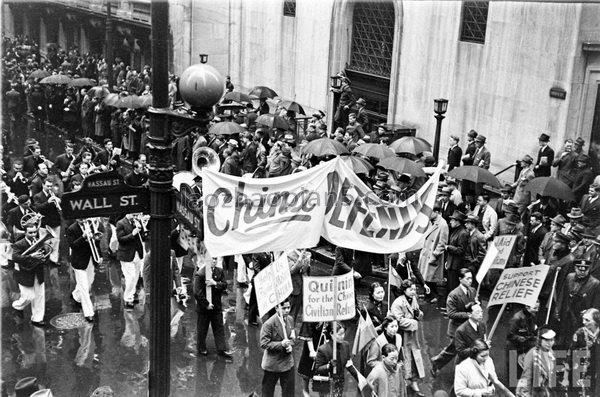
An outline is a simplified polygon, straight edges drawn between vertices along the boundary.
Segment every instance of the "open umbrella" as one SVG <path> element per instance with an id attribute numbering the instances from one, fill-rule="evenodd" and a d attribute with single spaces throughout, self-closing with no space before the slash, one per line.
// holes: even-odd
<path id="1" fill-rule="evenodd" d="M 409 153 L 415 155 L 427 151 L 431 151 L 432 149 L 431 145 L 425 140 L 421 138 L 413 137 L 407 136 L 409 137 L 403 137 L 391 143 L 389 147 L 397 153 Z"/>
<path id="2" fill-rule="evenodd" d="M 395 152 L 385 145 L 381 144 L 373 143 L 366 143 L 358 146 L 351 152 L 357 153 L 367 157 L 373 157 L 381 160 L 382 159 L 388 157 L 395 157 Z"/>
<path id="3" fill-rule="evenodd" d="M 381 160 L 376 166 L 389 170 L 395 171 L 399 173 L 406 173 L 416 177 L 425 177 L 426 175 L 421 166 L 417 163 L 409 159 L 400 157 L 386 157 Z"/>
<path id="4" fill-rule="evenodd" d="M 569 186 L 560 180 L 554 177 L 537 177 L 530 181 L 525 188 L 526 191 L 530 191 L 533 195 L 538 194 L 541 196 L 545 196 L 552 197 L 564 200 L 568 202 L 569 201 L 575 200 L 574 194 Z"/>
<path id="5" fill-rule="evenodd" d="M 72 80 L 68 83 L 69 88 L 70 87 L 91 87 L 96 85 L 97 84 L 95 80 L 87 78 L 77 78 Z"/>
<path id="6" fill-rule="evenodd" d="M 41 79 L 47 77 L 51 75 L 48 71 L 40 69 L 38 69 L 34 71 L 29 75 L 29 78 L 37 79 Z"/>
<path id="7" fill-rule="evenodd" d="M 234 92 L 227 92 L 223 98 L 225 100 L 239 102 L 252 102 L 252 97 L 251 99 L 250 95 L 239 92 L 232 91 Z"/>
<path id="8" fill-rule="evenodd" d="M 289 111 L 293 111 L 300 114 L 307 115 L 301 105 L 294 101 L 285 100 L 278 103 L 279 106 L 284 108 Z"/>
<path id="9" fill-rule="evenodd" d="M 368 161 L 358 156 L 348 155 L 344 155 L 339 157 L 353 170 L 355 174 L 369 174 L 374 168 Z"/>
<path id="10" fill-rule="evenodd" d="M 255 122 L 258 124 L 270 127 L 271 128 L 275 128 L 287 130 L 290 128 L 288 122 L 283 118 L 279 116 L 271 114 L 264 114 L 259 116 L 258 116 Z"/>
<path id="11" fill-rule="evenodd" d="M 209 130 L 209 134 L 220 135 L 231 135 L 239 133 L 245 132 L 245 129 L 238 124 L 234 122 L 230 122 L 224 121 L 226 122 L 220 122 L 213 125 Z"/>
<path id="12" fill-rule="evenodd" d="M 476 183 L 482 183 L 490 185 L 490 186 L 499 187 L 501 186 L 499 181 L 492 173 L 485 169 L 477 166 L 462 166 L 454 169 L 448 173 L 448 176 L 457 179 L 470 181 Z"/>
<path id="13" fill-rule="evenodd" d="M 93 97 L 98 98 L 103 98 L 107 96 L 110 92 L 107 87 L 100 86 L 96 86 L 89 89 L 88 94 Z"/>
<path id="14" fill-rule="evenodd" d="M 275 91 L 268 87 L 264 86 L 255 86 L 249 93 L 249 95 L 254 95 L 258 97 L 259 98 L 273 98 L 279 95 L 275 92 Z"/>
<path id="15" fill-rule="evenodd" d="M 38 83 L 42 84 L 66 84 L 73 80 L 72 79 L 72 78 L 68 76 L 60 74 L 55 74 L 57 75 L 51 75 L 44 78 Z"/>
<path id="16" fill-rule="evenodd" d="M 332 156 L 349 153 L 346 147 L 341 143 L 335 140 L 328 138 L 321 138 L 312 141 L 307 144 L 303 149 L 303 153 L 308 153 L 312 154 L 316 156 L 325 156 L 332 155 Z"/>

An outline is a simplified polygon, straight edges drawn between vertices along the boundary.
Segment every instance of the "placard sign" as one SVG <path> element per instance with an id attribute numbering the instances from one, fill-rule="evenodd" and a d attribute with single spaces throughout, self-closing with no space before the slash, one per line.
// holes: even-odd
<path id="1" fill-rule="evenodd" d="M 493 243 L 497 249 L 497 253 L 495 258 L 492 262 L 490 269 L 504 269 L 509 259 L 516 241 L 517 237 L 516 235 L 504 235 L 495 237 Z"/>
<path id="2" fill-rule="evenodd" d="M 327 277 L 303 277 L 303 321 L 312 322 L 347 320 L 352 318 L 356 315 L 354 282 L 353 273 L 351 272 L 343 275 Z"/>
<path id="3" fill-rule="evenodd" d="M 292 293 L 293 289 L 292 281 L 288 262 L 287 255 L 281 255 L 278 259 L 259 272 L 254 279 L 254 284 L 256 291 L 257 302 L 259 313 L 261 317 L 267 314 L 268 312 Z"/>
<path id="4" fill-rule="evenodd" d="M 200 240 L 203 240 L 203 220 L 201 203 L 199 199 L 199 193 L 195 193 L 189 185 L 182 183 L 179 188 L 179 190 L 175 195 L 175 210 L 176 216 L 186 227 L 195 232 Z"/>
<path id="5" fill-rule="evenodd" d="M 537 300 L 543 284 L 549 269 L 549 265 L 539 265 L 530 267 L 505 269 L 501 275 L 493 291 L 490 296 L 488 306 L 507 303 L 517 303 L 525 305 L 533 306 Z"/>
<path id="6" fill-rule="evenodd" d="M 62 216 L 66 219 L 71 219 L 97 217 L 123 214 L 128 213 L 145 212 L 149 212 L 149 193 L 147 189 L 143 187 L 135 187 L 125 184 L 122 176 L 116 172 L 102 172 L 104 173 L 92 174 L 83 180 L 82 188 L 78 191 L 66 193 L 62 196 L 61 200 Z"/>

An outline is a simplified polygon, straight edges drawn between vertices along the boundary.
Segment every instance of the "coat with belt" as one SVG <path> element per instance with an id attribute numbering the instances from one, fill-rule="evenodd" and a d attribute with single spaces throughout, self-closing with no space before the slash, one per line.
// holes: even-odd
<path id="1" fill-rule="evenodd" d="M 282 322 L 278 317 L 277 313 L 268 319 L 262 326 L 260 334 L 260 347 L 264 350 L 262 360 L 261 366 L 263 370 L 273 372 L 284 372 L 293 368 L 294 364 L 293 352 L 288 353 L 282 343 L 286 336 L 289 340 L 293 329 L 293 321 L 290 316 L 286 316 L 285 321 L 286 328 L 284 333 Z"/>
<path id="2" fill-rule="evenodd" d="M 449 319 L 447 333 L 449 337 L 454 338 L 457 328 L 469 318 L 466 306 L 469 302 L 473 302 L 475 299 L 476 292 L 474 288 L 469 287 L 467 296 L 460 285 L 448 294 L 446 305 L 447 309 L 447 315 Z"/>
<path id="3" fill-rule="evenodd" d="M 462 225 L 450 231 L 447 248 L 446 247 L 447 255 L 447 263 L 448 269 L 457 271 L 465 266 L 465 255 L 467 248 L 469 235 L 466 229 Z"/>
<path id="4" fill-rule="evenodd" d="M 467 248 L 465 255 L 466 265 L 471 271 L 474 276 L 479 269 L 482 263 L 487 251 L 487 244 L 486 239 L 482 233 L 478 230 L 474 229 L 472 233 L 469 234 L 469 238 Z"/>
<path id="5" fill-rule="evenodd" d="M 13 260 L 15 264 L 15 280 L 17 283 L 26 287 L 34 287 L 34 280 L 37 278 L 39 284 L 44 283 L 44 265 L 46 261 L 45 259 L 40 259 L 32 257 L 30 254 L 25 255 L 24 252 L 31 247 L 31 244 L 27 238 L 23 238 L 13 244 Z"/>
<path id="6" fill-rule="evenodd" d="M 65 230 L 65 236 L 71 250 L 70 261 L 71 265 L 74 269 L 81 270 L 87 269 L 89 262 L 92 257 L 90 244 L 86 237 L 84 237 L 82 228 L 76 221 Z M 100 248 L 99 241 L 93 240 L 98 253 L 101 253 Z M 103 232 L 99 228 L 98 232 Z"/>
<path id="7" fill-rule="evenodd" d="M 42 226 L 56 227 L 61 225 L 61 216 L 55 203 L 47 201 L 51 198 L 42 191 L 33 196 L 33 208 L 38 212 L 44 216 L 42 219 Z"/>
<path id="8" fill-rule="evenodd" d="M 522 206 L 526 206 L 530 204 L 531 200 L 531 193 L 525 190 L 528 184 L 535 176 L 534 172 L 529 168 L 523 168 L 520 174 L 518 181 L 512 185 L 515 189 L 513 199 L 517 205 Z"/>
<path id="9" fill-rule="evenodd" d="M 423 318 L 423 313 L 419 308 L 417 297 L 414 297 L 410 303 L 404 293 L 393 302 L 391 309 L 392 314 L 398 319 L 399 331 L 402 331 L 403 339 L 403 351 L 405 367 L 405 379 L 411 379 L 422 378 L 425 376 L 425 372 L 417 334 L 420 320 Z M 412 373 L 415 368 L 418 373 Z"/>
<path id="10" fill-rule="evenodd" d="M 446 221 L 439 214 L 431 225 L 425 236 L 424 245 L 420 253 L 418 265 L 420 271 L 426 282 L 439 282 L 443 281 L 443 274 L 445 246 L 448 242 L 449 234 L 449 229 Z"/>
<path id="11" fill-rule="evenodd" d="M 124 218 L 118 221 L 116 227 L 119 246 L 117 254 L 117 260 L 127 262 L 133 261 L 136 251 L 141 259 L 143 259 L 143 246 L 139 234 L 135 235 L 132 234 L 134 227 L 130 220 L 126 216 Z"/>

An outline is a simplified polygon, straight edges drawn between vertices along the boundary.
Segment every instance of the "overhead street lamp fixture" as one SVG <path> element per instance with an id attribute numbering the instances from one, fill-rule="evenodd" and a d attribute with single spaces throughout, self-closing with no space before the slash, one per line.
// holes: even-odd
<path id="1" fill-rule="evenodd" d="M 200 63 L 202 64 L 206 64 L 208 61 L 208 54 L 199 54 L 200 59 Z"/>
<path id="2" fill-rule="evenodd" d="M 338 75 L 332 75 L 334 76 L 330 76 L 331 82 L 331 88 L 336 89 L 340 89 L 342 84 L 342 77 Z"/>
<path id="3" fill-rule="evenodd" d="M 439 162 L 439 152 L 441 132 L 441 125 L 442 121 L 445 117 L 444 114 L 446 113 L 448 105 L 448 100 L 443 98 L 434 99 L 434 111 L 437 115 L 433 116 L 437 119 L 435 137 L 434 141 L 433 156 L 436 160 L 436 162 Z"/>

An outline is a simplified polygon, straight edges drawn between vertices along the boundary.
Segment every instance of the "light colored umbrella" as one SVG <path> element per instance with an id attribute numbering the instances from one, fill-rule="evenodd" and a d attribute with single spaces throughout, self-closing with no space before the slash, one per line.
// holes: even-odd
<path id="1" fill-rule="evenodd" d="M 213 125 L 209 130 L 209 134 L 220 135 L 231 135 L 239 133 L 245 132 L 245 129 L 238 124 L 234 122 L 230 122 L 224 121 L 226 122 L 220 122 Z"/>
<path id="2" fill-rule="evenodd" d="M 60 74 L 55 74 L 57 75 L 51 75 L 44 78 L 38 83 L 43 84 L 56 84 L 60 85 L 63 84 L 67 84 L 72 81 L 72 78 L 68 76 Z"/>
<path id="3" fill-rule="evenodd" d="M 51 75 L 51 73 L 45 70 L 39 69 L 38 69 L 34 71 L 29 75 L 29 78 L 37 79 L 41 79 L 47 77 Z"/>
<path id="4" fill-rule="evenodd" d="M 526 191 L 530 191 L 533 195 L 538 194 L 541 196 L 553 197 L 567 201 L 572 201 L 576 199 L 570 187 L 560 180 L 554 177 L 537 177 L 530 181 L 525 188 Z"/>
<path id="5" fill-rule="evenodd" d="M 366 143 L 358 146 L 351 152 L 357 153 L 367 157 L 373 157 L 381 160 L 382 159 L 388 157 L 395 157 L 394 151 L 385 145 L 376 143 Z"/>
<path id="6" fill-rule="evenodd" d="M 97 84 L 95 80 L 87 78 L 77 78 L 72 80 L 68 83 L 69 88 L 70 87 L 85 87 L 90 86 L 88 87 L 94 86 Z"/>
<path id="7" fill-rule="evenodd" d="M 107 96 L 110 92 L 107 87 L 101 86 L 96 86 L 89 89 L 88 94 L 92 97 L 99 98 L 103 98 Z"/>
<path id="8" fill-rule="evenodd" d="M 421 166 L 421 165 L 409 159 L 400 157 L 386 157 L 381 160 L 376 166 L 389 170 L 395 171 L 401 174 L 406 173 L 416 177 L 425 177 L 426 175 Z"/>
<path id="9" fill-rule="evenodd" d="M 368 174 L 375 168 L 366 160 L 358 156 L 348 155 L 344 155 L 339 157 L 353 170 L 355 174 Z"/>
<path id="10" fill-rule="evenodd" d="M 487 170 L 483 168 L 476 166 L 469 165 L 471 166 L 464 166 L 458 167 L 449 172 L 447 176 L 457 179 L 470 181 L 476 183 L 481 183 L 496 187 L 500 187 L 501 185 L 497 177 Z"/>
<path id="11" fill-rule="evenodd" d="M 425 140 L 421 138 L 407 136 L 409 137 L 403 137 L 391 143 L 389 146 L 395 153 L 409 153 L 415 155 L 427 151 L 432 151 L 432 147 L 430 143 Z"/>
<path id="12" fill-rule="evenodd" d="M 320 138 L 307 143 L 303 149 L 303 153 L 309 153 L 319 157 L 324 156 L 332 155 L 333 156 L 343 154 L 348 154 L 349 152 L 345 146 L 341 143 L 335 140 L 328 138 Z"/>

